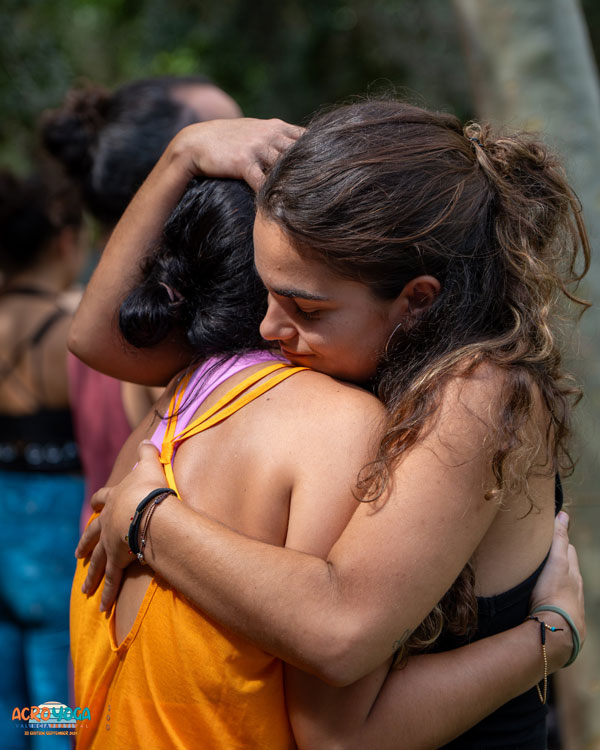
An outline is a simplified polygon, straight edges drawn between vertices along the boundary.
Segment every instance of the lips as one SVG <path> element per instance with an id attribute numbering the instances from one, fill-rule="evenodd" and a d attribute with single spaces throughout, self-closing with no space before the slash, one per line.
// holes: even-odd
<path id="1" fill-rule="evenodd" d="M 310 356 L 309 354 L 303 354 L 291 351 L 287 349 L 280 344 L 280 349 L 282 353 L 286 358 L 291 359 L 302 358 L 306 358 Z"/>

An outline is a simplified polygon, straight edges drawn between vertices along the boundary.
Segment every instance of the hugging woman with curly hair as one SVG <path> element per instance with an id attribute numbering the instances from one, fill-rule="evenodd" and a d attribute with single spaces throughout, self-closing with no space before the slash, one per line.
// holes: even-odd
<path id="1" fill-rule="evenodd" d="M 156 383 L 169 373 L 176 332 L 143 354 L 126 351 L 115 336 L 114 312 L 158 228 L 195 173 L 242 178 L 259 188 L 254 233 L 255 264 L 269 297 L 260 333 L 289 362 L 371 390 L 385 407 L 373 449 L 365 446 L 364 459 L 344 493 L 356 503 L 344 530 L 318 553 L 307 542 L 331 509 L 325 495 L 337 456 L 353 427 L 333 423 L 327 434 L 331 463 L 319 476 L 305 540 L 275 542 L 220 516 L 210 500 L 226 477 L 200 461 L 194 483 L 178 484 L 180 499 L 168 495 L 152 515 L 145 560 L 159 576 L 210 617 L 293 667 L 286 670 L 287 703 L 296 741 L 301 747 L 512 747 L 545 748 L 545 689 L 533 686 L 545 676 L 542 662 L 517 679 L 511 657 L 487 663 L 492 643 L 514 634 L 511 650 L 539 646 L 540 626 L 529 614 L 554 628 L 546 643 L 571 635 L 569 622 L 583 628 L 579 594 L 558 601 L 534 588 L 546 566 L 562 495 L 559 474 L 573 468 L 568 449 L 571 408 L 580 395 L 563 369 L 556 329 L 558 314 L 586 307 L 571 291 L 589 264 L 589 249 L 578 204 L 555 160 L 539 142 L 525 135 L 495 135 L 488 127 L 464 126 L 455 118 L 392 101 L 366 101 L 319 115 L 300 137 L 283 124 L 246 121 L 191 126 L 176 137 L 123 218 L 75 321 L 71 341 L 80 355 L 98 366 Z M 124 538 L 133 510 L 146 493 L 167 483 L 171 457 L 160 461 L 144 445 L 139 466 L 114 488 L 99 492 L 95 505 L 104 507 L 80 543 L 79 555 L 88 554 L 100 536 L 87 571 L 86 592 L 94 592 L 107 560 L 103 607 L 114 603 L 122 570 L 131 560 Z M 425 678 L 429 693 L 412 702 L 401 686 L 432 658 L 440 667 Z M 324 408 L 305 409 L 297 423 L 287 423 L 285 436 L 317 424 Z M 459 645 L 475 657 L 469 665 L 450 670 L 448 660 Z M 510 663 L 515 682 L 509 690 L 500 671 Z M 285 383 L 291 388 L 314 374 L 300 373 Z M 476 670 L 485 663 L 492 684 L 481 681 Z M 124 280 L 118 290 L 108 282 L 116 273 Z M 228 487 L 241 500 L 247 487 Z M 84 345 L 92 330 L 96 347 Z M 262 185 L 262 170 L 273 162 Z M 99 589 L 89 601 L 100 604 Z M 445 653 L 414 656 L 425 650 Z"/>

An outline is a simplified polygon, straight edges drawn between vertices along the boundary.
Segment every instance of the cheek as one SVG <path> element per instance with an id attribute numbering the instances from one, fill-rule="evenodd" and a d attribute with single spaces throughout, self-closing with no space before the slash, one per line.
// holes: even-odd
<path id="1" fill-rule="evenodd" d="M 360 355 L 366 360 L 377 362 L 383 354 L 389 337 L 388 326 L 383 322 L 379 316 L 373 316 L 370 320 L 364 322 L 360 329 L 356 329 L 355 334 L 353 338 L 355 349 L 360 351 Z"/>

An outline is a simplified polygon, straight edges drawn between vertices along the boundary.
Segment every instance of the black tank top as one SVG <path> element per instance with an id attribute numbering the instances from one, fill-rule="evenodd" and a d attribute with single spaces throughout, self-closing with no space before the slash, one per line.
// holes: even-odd
<path id="1" fill-rule="evenodd" d="M 510 701 L 462 735 L 444 746 L 444 750 L 547 750 L 547 731 L 546 724 L 547 706 L 541 704 L 537 691 L 533 688 L 522 695 Z M 478 597 L 478 630 L 468 639 L 442 635 L 435 644 L 435 651 L 447 651 L 477 640 L 505 631 L 522 623 L 529 614 L 531 594 L 547 560 L 547 555 L 540 565 L 528 578 L 506 592 L 490 597 Z M 555 489 L 555 514 L 561 510 L 563 503 L 563 492 L 560 478 L 557 474 Z"/>

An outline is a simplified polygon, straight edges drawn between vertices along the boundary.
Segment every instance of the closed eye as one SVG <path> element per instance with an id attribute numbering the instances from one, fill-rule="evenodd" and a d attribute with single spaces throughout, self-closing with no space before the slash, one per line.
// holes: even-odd
<path id="1" fill-rule="evenodd" d="M 308 320 L 316 320 L 320 318 L 322 310 L 315 310 L 307 311 L 300 308 L 298 304 L 295 302 L 297 312 L 303 319 Z"/>

